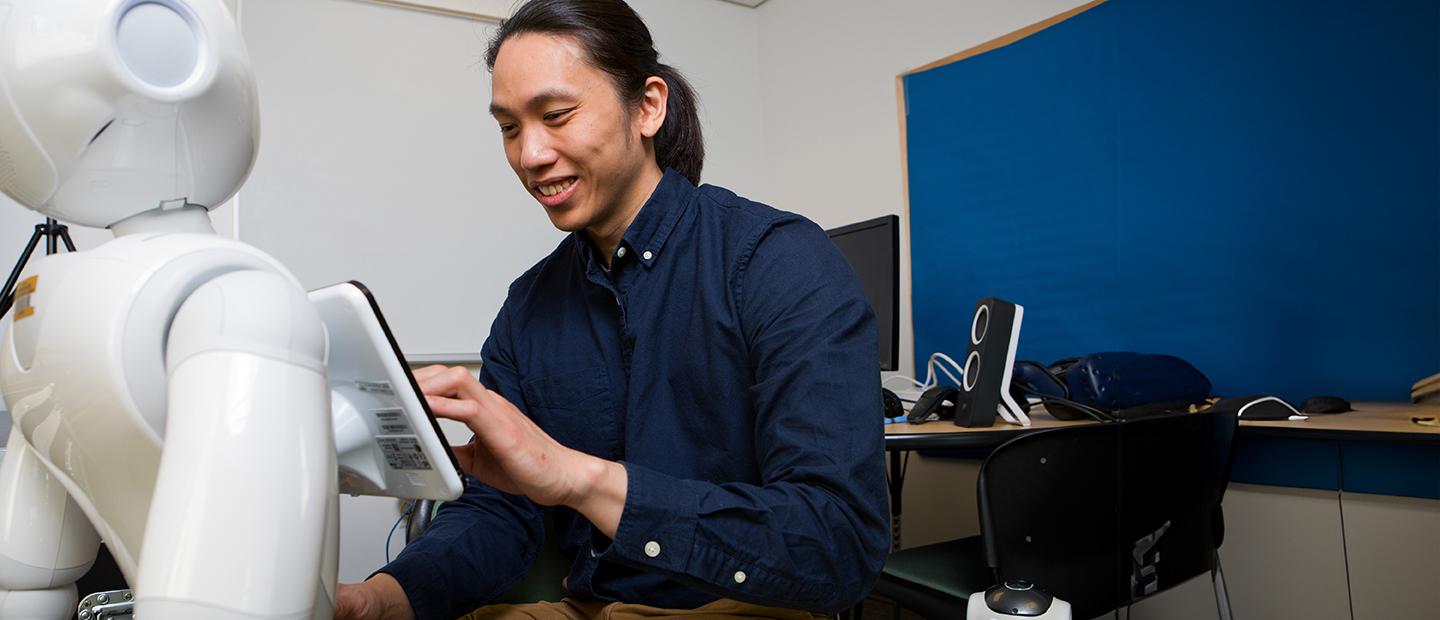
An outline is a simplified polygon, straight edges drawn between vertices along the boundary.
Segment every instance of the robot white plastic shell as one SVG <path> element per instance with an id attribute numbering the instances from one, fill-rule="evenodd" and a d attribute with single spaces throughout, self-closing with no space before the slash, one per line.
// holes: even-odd
<path id="1" fill-rule="evenodd" d="M 344 350 L 349 361 L 374 354 L 387 361 L 383 372 L 361 363 L 327 367 L 328 332 L 318 306 L 284 267 L 256 248 L 214 235 L 206 211 L 235 193 L 253 165 L 259 138 L 254 82 L 236 26 L 220 0 L 0 0 L 0 190 L 38 213 L 73 223 L 110 228 L 118 238 L 91 251 L 43 257 L 28 264 L 0 345 L 0 391 L 15 422 L 0 471 L 0 619 L 62 619 L 75 615 L 75 579 L 88 569 L 103 538 L 135 592 L 135 614 L 148 620 L 215 619 L 329 619 L 337 571 L 339 472 L 349 470 L 359 492 L 447 500 L 460 493 L 459 477 L 382 322 L 368 323 Z M 379 378 L 405 403 L 352 398 L 339 461 L 331 403 L 331 367 L 349 368 L 351 385 Z M 379 406 L 406 411 L 409 446 L 426 446 L 425 471 L 378 446 L 398 445 L 377 420 Z"/>
<path id="2" fill-rule="evenodd" d="M 0 3 L 0 190 L 21 203 L 72 223 L 102 228 L 158 206 L 194 204 L 213 209 L 234 194 L 248 174 L 258 146 L 258 108 L 251 69 L 238 30 L 225 8 L 216 0 L 24 0 Z"/>

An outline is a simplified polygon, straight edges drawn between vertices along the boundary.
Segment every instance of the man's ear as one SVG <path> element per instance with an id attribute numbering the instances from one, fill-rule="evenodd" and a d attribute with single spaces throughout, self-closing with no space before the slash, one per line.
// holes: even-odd
<path id="1" fill-rule="evenodd" d="M 657 76 L 650 76 L 646 80 L 642 97 L 639 108 L 639 127 L 643 138 L 654 138 L 664 123 L 666 116 L 668 97 L 668 85 L 663 79 Z"/>

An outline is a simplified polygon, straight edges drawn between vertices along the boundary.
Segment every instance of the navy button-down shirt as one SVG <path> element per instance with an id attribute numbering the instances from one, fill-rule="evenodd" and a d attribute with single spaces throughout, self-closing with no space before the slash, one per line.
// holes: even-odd
<path id="1" fill-rule="evenodd" d="M 698 187 L 669 170 L 622 238 L 607 272 L 587 234 L 575 233 L 514 283 L 482 349 L 481 382 L 510 400 L 562 444 L 624 464 L 628 475 L 627 499 L 614 541 L 608 540 L 573 510 L 557 509 L 554 528 L 561 550 L 573 560 L 566 585 L 573 596 L 688 609 L 722 598 L 829 613 L 849 606 L 867 593 L 885 560 L 889 536 L 875 320 L 853 270 L 819 227 L 804 218 L 756 203 L 714 186 Z M 528 500 L 473 483 L 459 500 L 443 505 L 428 531 L 383 570 L 398 579 L 421 619 L 457 617 L 503 592 L 525 575 L 543 536 L 539 508 Z"/>

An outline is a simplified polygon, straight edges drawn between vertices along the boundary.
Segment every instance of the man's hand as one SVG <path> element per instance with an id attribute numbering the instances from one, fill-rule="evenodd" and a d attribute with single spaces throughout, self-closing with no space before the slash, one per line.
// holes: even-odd
<path id="1" fill-rule="evenodd" d="M 623 466 L 567 447 L 556 441 L 502 396 L 484 387 L 463 367 L 446 367 L 436 365 L 417 370 L 414 375 L 433 413 L 437 416 L 462 422 L 476 435 L 476 440 L 464 446 L 455 447 L 454 451 L 463 469 L 483 482 L 507 493 L 523 494 L 542 506 L 566 505 L 582 513 L 607 536 L 614 537 L 625 501 L 627 477 Z"/>
<path id="2" fill-rule="evenodd" d="M 385 573 L 378 573 L 365 582 L 358 584 L 336 584 L 334 620 L 414 620 L 414 613 L 402 587 L 393 577 Z"/>

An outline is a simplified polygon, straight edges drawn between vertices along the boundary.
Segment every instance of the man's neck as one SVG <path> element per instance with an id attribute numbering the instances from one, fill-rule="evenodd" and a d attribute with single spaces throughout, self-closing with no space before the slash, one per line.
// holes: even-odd
<path id="1" fill-rule="evenodd" d="M 586 228 L 586 232 L 594 244 L 605 267 L 610 268 L 616 250 L 625 233 L 647 201 L 654 192 L 663 176 L 663 172 L 655 164 L 644 168 L 621 203 L 615 211 L 613 217 Z"/>

